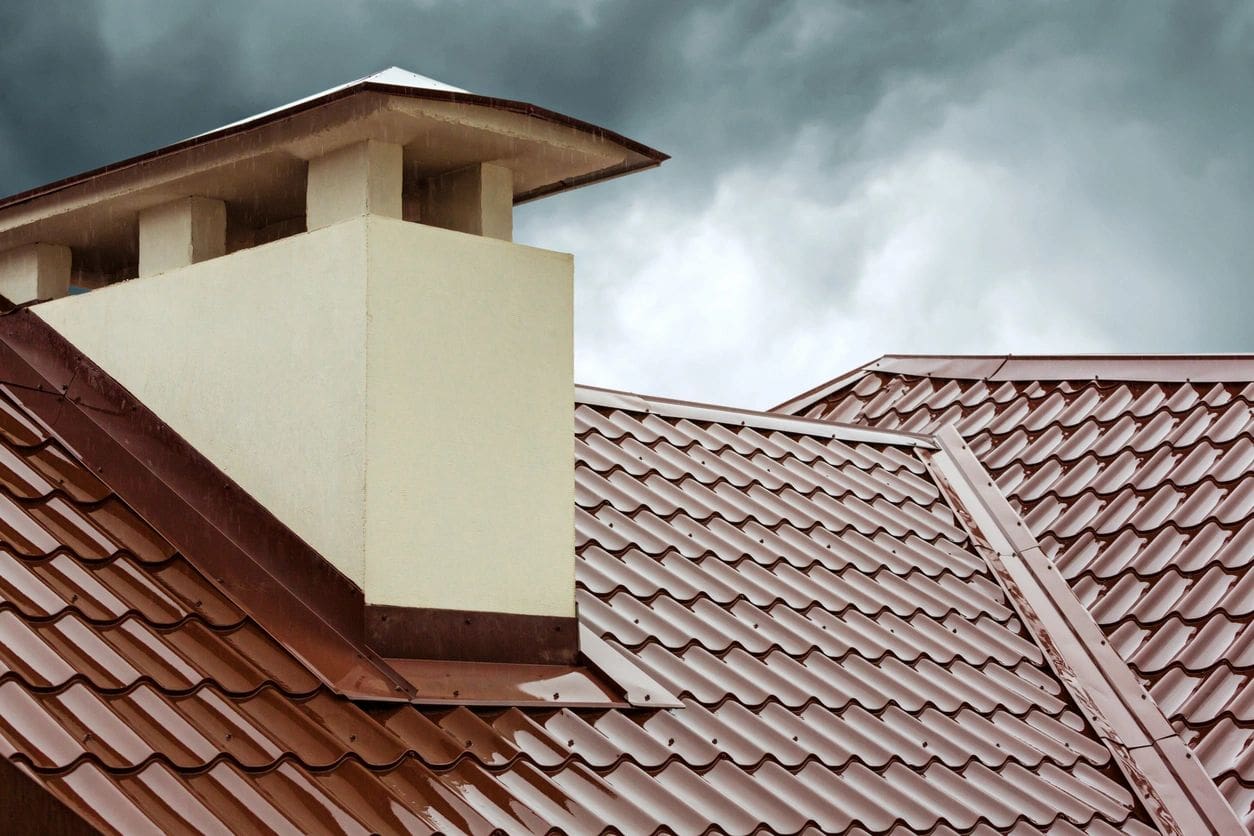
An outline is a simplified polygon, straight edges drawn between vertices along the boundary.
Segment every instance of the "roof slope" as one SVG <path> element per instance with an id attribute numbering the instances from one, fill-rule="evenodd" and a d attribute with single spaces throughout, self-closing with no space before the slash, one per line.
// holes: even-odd
<path id="1" fill-rule="evenodd" d="M 26 390 L 2 386 L 0 398 L 0 751 L 99 827 L 128 833 L 242 830 L 264 832 L 528 831 L 727 832 L 953 832 L 1151 833 L 1139 804 L 1007 602 L 1005 596 L 909 444 L 834 439 L 831 427 L 771 429 L 748 413 L 704 421 L 590 404 L 577 407 L 579 594 L 582 621 L 682 697 L 685 708 L 670 710 L 421 710 L 408 704 L 353 703 L 331 691 L 174 546 L 143 522 L 23 405 Z"/>
<path id="2" fill-rule="evenodd" d="M 1129 665 L 1143 678 L 1175 728 L 1192 747 L 1249 829 L 1254 825 L 1254 571 L 1254 356 L 1089 358 L 919 357 L 888 356 L 781 406 L 781 410 L 880 427 L 931 433 L 951 422 L 965 438 Z"/>

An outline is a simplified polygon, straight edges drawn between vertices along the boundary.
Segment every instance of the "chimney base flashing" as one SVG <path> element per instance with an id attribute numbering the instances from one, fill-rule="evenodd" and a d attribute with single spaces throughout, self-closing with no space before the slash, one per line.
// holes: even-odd
<path id="1" fill-rule="evenodd" d="M 579 650 L 578 618 L 568 617 L 367 604 L 365 621 L 366 643 L 381 656 L 432 660 L 549 665 L 575 665 Z"/>

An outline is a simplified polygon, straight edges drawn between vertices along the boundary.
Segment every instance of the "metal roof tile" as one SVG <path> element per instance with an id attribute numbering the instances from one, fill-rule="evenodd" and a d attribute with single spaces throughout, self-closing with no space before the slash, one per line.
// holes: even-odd
<path id="1" fill-rule="evenodd" d="M 133 831 L 405 832 L 412 831 L 598 832 L 612 825 L 624 832 L 881 831 L 904 827 L 958 833 L 1054 826 L 1067 815 L 1082 823 L 1139 826 L 1119 800 L 1129 796 L 1105 748 L 1075 711 L 921 460 L 911 449 L 751 426 L 584 405 L 576 407 L 578 598 L 583 624 L 682 699 L 684 708 L 623 710 L 419 708 L 410 705 L 354 704 L 333 692 L 108 489 L 75 476 L 75 467 L 17 407 L 0 398 L 0 433 L 11 424 L 27 445 L 0 459 L 0 480 L 27 497 L 0 508 L 0 521 L 24 547 L 0 551 L 0 751 L 28 762 L 60 797 L 98 812 L 101 826 Z M 987 386 L 943 383 L 923 399 L 950 412 Z"/>
<path id="2" fill-rule="evenodd" d="M 1254 477 L 1254 415 L 1250 408 L 1254 384 L 1248 381 L 1193 383 L 1167 375 L 1163 382 L 1152 381 L 1157 360 L 1139 359 L 1139 383 L 1106 383 L 1059 374 L 1048 380 L 1032 378 L 1051 364 L 1041 359 L 1002 370 L 1006 380 L 991 392 L 983 382 L 946 377 L 953 361 L 912 359 L 909 372 L 879 369 L 848 377 L 847 388 L 820 390 L 820 399 L 804 407 L 814 418 L 846 413 L 869 425 L 886 425 L 884 411 L 867 410 L 863 380 L 874 379 L 874 389 L 894 392 L 893 424 L 926 416 L 923 431 L 940 427 L 930 410 L 907 408 L 956 381 L 965 386 L 957 426 L 997 481 L 1019 505 L 1046 550 L 1108 632 L 1112 643 L 1148 675 L 1154 694 L 1168 713 L 1195 723 L 1209 723 L 1237 709 L 1246 675 L 1228 667 L 1251 656 L 1245 629 L 1232 626 L 1254 614 L 1254 589 L 1245 568 L 1254 562 Z M 1254 727 L 1247 715 L 1211 742 L 1213 753 L 1231 752 L 1218 741 L 1229 734 L 1242 740 Z M 1202 377 L 1213 382 L 1223 367 L 1221 359 Z M 1241 767 L 1242 781 L 1254 784 L 1254 772 Z M 932 380 L 917 378 L 931 363 Z M 1199 370 L 1210 360 L 1188 360 Z"/>

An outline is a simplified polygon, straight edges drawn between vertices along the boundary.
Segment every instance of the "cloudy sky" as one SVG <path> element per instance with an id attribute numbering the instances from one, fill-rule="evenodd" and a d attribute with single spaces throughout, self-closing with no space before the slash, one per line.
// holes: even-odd
<path id="1" fill-rule="evenodd" d="M 612 128 L 674 156 L 662 168 L 528 205 L 515 216 L 518 241 L 576 253 L 578 379 L 584 383 L 747 406 L 765 407 L 886 352 L 1171 352 L 1254 351 L 1254 4 L 1216 2 L 726 2 L 547 0 L 475 4 L 419 0 L 216 0 L 212 3 L 126 0 L 3 0 L 0 9 L 0 193 L 7 194 L 142 152 L 394 64 L 480 93 L 529 101 Z"/>

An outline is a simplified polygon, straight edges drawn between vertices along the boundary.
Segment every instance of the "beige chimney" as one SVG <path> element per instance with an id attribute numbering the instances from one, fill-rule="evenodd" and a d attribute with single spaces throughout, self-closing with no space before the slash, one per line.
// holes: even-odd
<path id="1" fill-rule="evenodd" d="M 358 585 L 374 618 L 429 626 L 447 613 L 447 624 L 509 625 L 499 617 L 574 618 L 572 256 L 512 243 L 512 206 L 522 201 L 660 163 L 665 156 L 609 132 L 529 105 L 481 97 L 394 69 L 152 154 L 0 203 L 0 282 L 26 300 L 67 293 L 66 281 L 92 291 L 41 303 L 34 310 Z M 392 646 L 384 653 L 424 652 Z"/>

